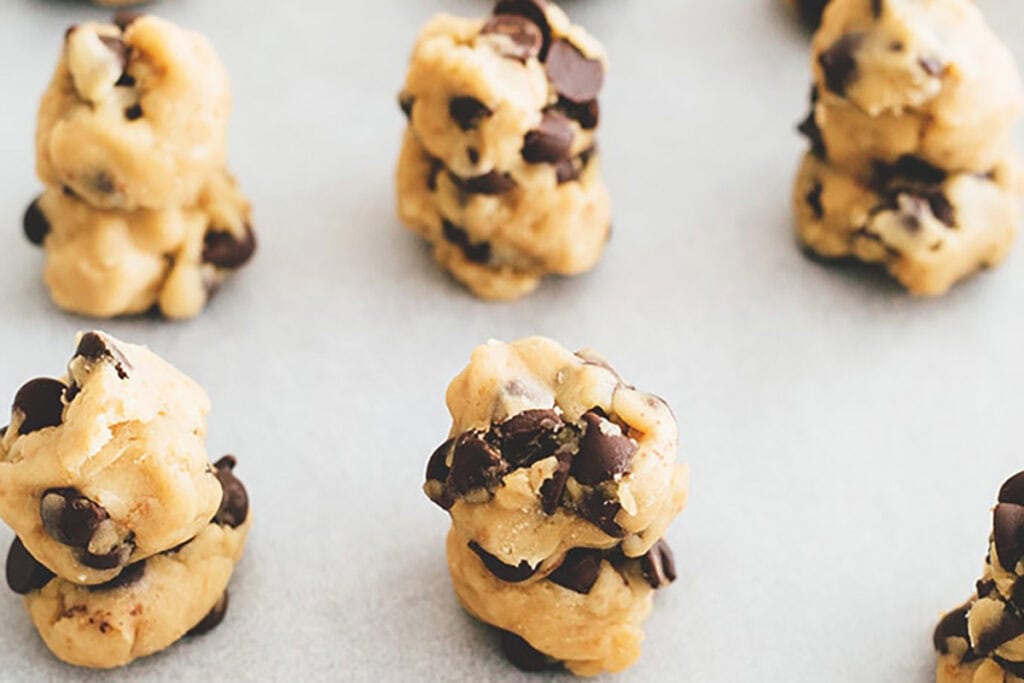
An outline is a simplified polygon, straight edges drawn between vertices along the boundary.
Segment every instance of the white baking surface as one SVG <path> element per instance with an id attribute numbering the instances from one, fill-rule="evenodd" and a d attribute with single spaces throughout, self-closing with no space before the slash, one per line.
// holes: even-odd
<path id="1" fill-rule="evenodd" d="M 932 627 L 938 615 L 970 594 L 985 555 L 990 506 L 1003 479 L 1024 466 L 1024 254 L 935 301 L 913 300 L 880 276 L 820 266 L 802 257 L 791 239 L 789 185 L 804 144 L 792 130 L 805 111 L 808 86 L 807 38 L 773 0 L 576 0 L 567 9 L 607 44 L 614 65 L 603 98 L 602 151 L 615 202 L 615 236 L 600 267 L 586 277 L 550 281 L 525 301 L 498 305 L 476 302 L 435 267 L 425 246 L 399 226 L 393 211 L 392 174 L 403 122 L 395 101 L 416 29 L 435 11 L 484 14 L 486 0 L 164 0 L 154 10 L 210 36 L 233 75 L 236 107 L 231 126 L 231 163 L 255 205 L 261 248 L 255 263 L 228 284 L 204 314 L 188 324 L 135 320 L 94 323 L 55 310 L 41 282 L 41 255 L 20 236 L 20 214 L 37 191 L 32 148 L 35 112 L 67 24 L 109 14 L 71 0 L 1 0 L 0 13 L 0 402 L 31 376 L 61 373 L 77 330 L 95 326 L 152 348 L 205 385 L 212 398 L 210 456 L 233 451 L 252 498 L 256 524 L 231 587 L 231 607 L 223 626 L 101 680 L 532 681 L 505 664 L 491 635 L 457 608 L 442 556 L 447 517 L 419 492 L 426 458 L 449 429 L 443 391 L 479 342 L 541 334 L 603 351 L 633 383 L 668 399 L 681 421 L 681 459 L 692 465 L 692 499 L 668 534 L 680 565 L 679 582 L 659 595 L 640 663 L 615 680 L 635 682 L 805 681 L 922 683 L 933 679 Z M 100 680 L 49 656 L 15 595 L 0 590 L 0 680 Z M 1014 0 L 981 2 L 995 27 L 1024 59 L 1024 5 Z"/>

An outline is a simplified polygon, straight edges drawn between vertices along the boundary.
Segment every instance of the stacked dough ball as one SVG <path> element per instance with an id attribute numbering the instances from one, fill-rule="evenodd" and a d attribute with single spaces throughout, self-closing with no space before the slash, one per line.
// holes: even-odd
<path id="1" fill-rule="evenodd" d="M 974 596 L 965 604 L 945 616 L 935 630 L 934 643 L 939 655 L 937 683 L 1019 683 L 1024 680 L 1024 565 L 1024 471 L 1004 482 L 999 492 L 998 503 L 993 512 L 993 526 L 983 576 L 977 583 Z"/>
<path id="2" fill-rule="evenodd" d="M 230 110 L 228 74 L 204 38 L 153 16 L 120 15 L 111 24 L 84 23 L 68 30 L 57 70 L 40 106 L 36 143 L 38 174 L 47 187 L 25 214 L 25 235 L 46 250 L 45 280 L 56 303 L 64 309 L 89 316 L 107 317 L 158 310 L 171 319 L 195 316 L 229 272 L 247 263 L 255 248 L 249 206 L 226 169 L 226 125 Z"/>
<path id="3" fill-rule="evenodd" d="M 424 27 L 414 50 L 400 103 L 409 120 L 397 171 L 398 213 L 409 228 L 432 243 L 436 260 L 479 296 L 489 299 L 512 299 L 533 291 L 545 274 L 575 275 L 596 265 L 610 233 L 610 202 L 600 171 L 595 139 L 599 116 L 598 99 L 607 63 L 601 45 L 547 0 L 502 0 L 488 21 L 441 15 Z"/>
<path id="4" fill-rule="evenodd" d="M 664 401 L 629 387 L 603 359 L 591 352 L 572 354 L 551 340 L 534 338 L 510 344 L 491 342 L 474 351 L 470 364 L 449 386 L 447 401 L 453 420 L 451 436 L 430 458 L 424 492 L 451 515 L 452 523 L 447 545 L 449 567 L 457 597 L 471 614 L 502 631 L 507 654 L 519 667 L 535 669 L 562 664 L 576 674 L 589 675 L 625 669 L 640 656 L 641 626 L 651 610 L 653 592 L 676 578 L 671 553 L 662 538 L 673 518 L 683 509 L 687 493 L 685 467 L 675 464 L 678 426 Z"/>
<path id="5" fill-rule="evenodd" d="M 189 632 L 203 632 L 217 625 L 227 609 L 227 585 L 244 546 L 250 523 L 246 490 L 233 474 L 234 458 L 227 456 L 211 466 L 206 459 L 205 440 L 208 399 L 199 386 L 146 349 L 119 342 L 99 332 L 82 335 L 64 378 L 31 380 L 16 393 L 10 423 L 0 437 L 0 514 L 17 535 L 7 557 L 7 581 L 14 591 L 25 596 L 26 607 L 45 644 L 61 659 L 75 665 L 104 668 L 118 666 L 165 648 Z"/>
<path id="6" fill-rule="evenodd" d="M 794 198 L 800 240 L 811 250 L 827 258 L 848 257 L 882 265 L 912 293 L 939 295 L 965 276 L 1003 261 L 1011 246 L 1016 232 L 1017 202 L 1010 136 L 1022 103 L 1020 80 L 1011 54 L 987 26 L 978 8 L 968 0 L 878 0 L 832 0 L 813 43 L 814 83 L 811 114 L 801 127 L 813 144 L 799 171 Z"/>

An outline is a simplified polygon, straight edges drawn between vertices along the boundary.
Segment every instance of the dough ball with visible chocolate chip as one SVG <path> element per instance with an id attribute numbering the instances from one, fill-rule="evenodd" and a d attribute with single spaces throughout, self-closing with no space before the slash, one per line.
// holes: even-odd
<path id="1" fill-rule="evenodd" d="M 221 480 L 208 462 L 205 444 L 208 399 L 201 387 L 147 349 L 122 342 L 101 332 L 81 334 L 65 375 L 58 379 L 36 379 L 24 385 L 14 398 L 9 426 L 0 438 L 0 516 L 18 535 L 28 552 L 57 576 L 79 585 L 95 585 L 114 579 L 126 566 L 179 545 L 199 533 L 218 512 L 223 497 Z"/>
<path id="2" fill-rule="evenodd" d="M 1008 165 L 1003 164 L 991 176 L 961 173 L 876 174 L 871 182 L 863 183 L 811 154 L 805 156 L 794 189 L 793 201 L 799 239 L 810 250 L 828 259 L 853 257 L 867 263 L 881 265 L 909 291 L 919 295 L 941 295 L 961 279 L 1002 262 L 1012 248 L 1017 228 L 1017 199 L 1010 185 L 1013 181 Z"/>
<path id="3" fill-rule="evenodd" d="M 992 531 L 982 576 L 975 584 L 975 591 L 970 600 L 943 617 L 935 628 L 933 642 L 938 655 L 936 683 L 956 683 L 976 681 L 1004 681 L 1014 683 L 1024 679 L 1024 620 L 1021 615 L 1024 609 L 1024 562 L 1024 495 L 1021 485 L 1024 477 L 1024 471 L 1010 478 L 999 491 L 998 502 L 992 513 Z"/>
<path id="4" fill-rule="evenodd" d="M 601 356 L 589 350 L 573 354 L 549 339 L 531 338 L 509 344 L 493 341 L 475 349 L 469 366 L 450 384 L 446 397 L 453 422 L 448 439 L 429 457 L 424 491 L 433 502 L 450 513 L 453 529 L 449 542 L 449 559 L 458 596 L 471 613 L 529 643 L 543 654 L 582 673 L 624 669 L 639 656 L 640 625 L 649 610 L 650 590 L 637 585 L 621 590 L 623 567 L 634 567 L 652 587 L 660 587 L 676 577 L 671 554 L 660 540 L 687 500 L 686 468 L 676 463 L 677 423 L 665 402 L 626 383 Z M 549 589 L 544 579 L 586 595 L 599 576 L 606 576 L 609 593 L 586 601 Z M 562 632 L 591 619 L 594 629 L 569 638 Z M 606 640 L 600 625 L 623 635 Z"/>
<path id="5" fill-rule="evenodd" d="M 498 2 L 490 19 L 462 19 L 442 14 L 428 23 L 418 38 L 399 103 L 409 122 L 398 167 L 398 213 L 409 228 L 433 243 L 436 260 L 477 295 L 489 299 L 513 299 L 532 291 L 545 274 L 574 275 L 592 268 L 601 256 L 610 231 L 610 203 L 597 158 L 596 131 L 600 116 L 598 101 L 607 65 L 602 46 L 549 1 Z"/>

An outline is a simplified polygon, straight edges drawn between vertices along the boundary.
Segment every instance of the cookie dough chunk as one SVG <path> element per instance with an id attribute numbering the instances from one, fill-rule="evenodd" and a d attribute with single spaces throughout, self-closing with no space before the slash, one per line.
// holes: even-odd
<path id="1" fill-rule="evenodd" d="M 447 400 L 453 420 L 449 438 L 429 459 L 424 489 L 429 498 L 451 514 L 453 530 L 449 540 L 449 559 L 459 598 L 474 615 L 523 639 L 549 657 L 568 663 L 572 669 L 588 673 L 625 668 L 639 655 L 640 623 L 649 611 L 649 593 L 634 585 L 616 596 L 597 598 L 573 615 L 549 614 L 548 588 L 526 588 L 559 571 L 569 558 L 584 552 L 619 565 L 648 556 L 660 542 L 673 518 L 682 510 L 687 496 L 686 467 L 676 464 L 677 428 L 673 415 L 663 400 L 630 387 L 603 358 L 591 350 L 573 354 L 549 339 L 533 338 L 509 344 L 492 341 L 474 351 L 470 364 L 449 386 Z M 590 634 L 575 641 L 561 629 L 564 625 L 604 609 L 609 633 L 621 633 L 612 652 L 603 650 L 610 643 Z M 524 619 L 531 609 L 537 611 L 533 623 Z M 567 639 L 560 647 L 556 633 Z"/>
<path id="2" fill-rule="evenodd" d="M 51 571 L 74 584 L 95 585 L 113 580 L 126 566 L 179 545 L 198 534 L 214 516 L 222 500 L 221 486 L 207 459 L 205 440 L 208 397 L 198 385 L 145 348 L 121 342 L 101 332 L 81 334 L 66 375 L 60 379 L 38 378 L 23 385 L 14 399 L 11 422 L 0 440 L 0 515 L 14 530 L 30 553 Z"/>
<path id="3" fill-rule="evenodd" d="M 241 555 L 250 525 L 248 499 L 243 484 L 231 473 L 236 461 L 227 456 L 216 464 L 218 476 L 224 485 L 224 501 L 216 516 L 192 539 L 179 546 L 127 566 L 113 579 L 99 586 L 81 586 L 54 576 L 29 553 L 17 538 L 8 554 L 7 571 L 9 587 L 25 596 L 25 605 L 44 642 L 59 659 L 74 665 L 96 668 L 116 667 L 164 649 L 186 635 L 197 635 L 213 629 L 224 617 L 228 603 L 227 585 Z"/>
<path id="4" fill-rule="evenodd" d="M 1020 683 L 1024 678 L 1024 608 L 1021 602 L 1021 581 L 1024 576 L 1024 546 L 1019 539 L 1024 538 L 1024 471 L 1013 476 L 1001 487 L 993 514 L 993 529 L 989 542 L 989 550 L 982 577 L 976 584 L 975 593 L 969 601 L 946 615 L 937 626 L 934 635 L 934 644 L 938 654 L 937 683 Z"/>
<path id="5" fill-rule="evenodd" d="M 804 159 L 795 188 L 794 203 L 800 240 L 815 253 L 830 258 L 854 257 L 864 262 L 881 264 L 910 292 L 921 295 L 941 295 L 953 284 L 979 270 L 998 265 L 1007 256 L 1016 235 L 1017 201 L 1010 187 L 1009 167 L 1003 163 L 991 176 L 962 173 L 949 175 L 938 169 L 922 166 L 913 172 L 896 175 L 879 174 L 866 185 L 809 153 Z"/>
<path id="6" fill-rule="evenodd" d="M 820 94 L 814 113 L 830 162 L 867 183 L 880 166 L 896 166 L 908 155 L 951 173 L 989 173 L 1007 157 L 1013 127 L 1022 106 L 1021 82 L 1012 54 L 987 25 L 979 9 L 969 0 L 882 0 L 876 3 L 859 0 L 834 0 L 813 43 L 814 82 Z"/>
<path id="7" fill-rule="evenodd" d="M 545 274 L 573 275 L 591 269 L 600 257 L 610 231 L 610 202 L 598 165 L 595 134 L 599 121 L 598 99 L 607 65 L 602 47 L 552 3 L 542 0 L 502 1 L 488 20 L 472 20 L 440 15 L 425 26 L 414 50 L 400 103 L 409 120 L 397 173 L 399 215 L 408 226 L 433 244 L 437 261 L 481 298 L 512 299 L 532 291 Z"/>

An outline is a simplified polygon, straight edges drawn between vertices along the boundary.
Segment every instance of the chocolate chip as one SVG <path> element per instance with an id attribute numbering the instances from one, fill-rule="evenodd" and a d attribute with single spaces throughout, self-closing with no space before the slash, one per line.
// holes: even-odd
<path id="1" fill-rule="evenodd" d="M 873 17 L 877 19 L 881 17 L 883 9 L 883 0 L 871 0 L 871 9 Z M 824 5 L 827 5 L 828 0 L 825 0 Z"/>
<path id="2" fill-rule="evenodd" d="M 492 171 L 486 174 L 469 178 L 462 178 L 449 171 L 449 175 L 455 185 L 461 190 L 469 194 L 500 195 L 515 189 L 516 183 L 509 174 L 496 171 Z"/>
<path id="3" fill-rule="evenodd" d="M 81 494 L 76 488 L 56 488 L 45 491 L 40 499 L 40 515 L 44 529 L 52 538 L 65 545 L 78 548 L 84 548 L 88 546 L 101 523 L 109 519 L 109 515 L 105 509 Z"/>
<path id="4" fill-rule="evenodd" d="M 538 56 L 542 61 L 547 59 L 551 41 L 551 29 L 546 17 L 545 9 L 548 4 L 546 0 L 499 0 L 493 12 L 495 16 L 504 15 L 512 15 L 524 17 L 538 27 L 542 37 L 542 43 Z"/>
<path id="5" fill-rule="evenodd" d="M 577 121 L 584 130 L 593 130 L 598 126 L 600 118 L 600 109 L 598 101 L 595 99 L 588 102 L 580 103 L 573 102 L 561 96 L 554 108 L 564 114 L 571 119 Z"/>
<path id="6" fill-rule="evenodd" d="M 449 98 L 449 115 L 462 131 L 469 131 L 477 128 L 482 120 L 492 115 L 493 111 L 476 98 L 465 96 Z"/>
<path id="7" fill-rule="evenodd" d="M 511 583 L 518 583 L 529 579 L 536 573 L 537 569 L 524 560 L 516 566 L 505 564 L 482 548 L 477 543 L 470 541 L 468 545 L 471 550 L 479 556 L 485 566 L 494 576 L 503 581 Z"/>
<path id="8" fill-rule="evenodd" d="M 128 586 L 136 583 L 141 580 L 145 573 L 146 567 L 146 560 L 141 560 L 127 566 L 114 578 L 104 583 L 87 587 L 90 592 L 100 592 Z"/>
<path id="9" fill-rule="evenodd" d="M 515 415 L 493 428 L 493 432 L 500 445 L 502 456 L 514 467 L 528 467 L 540 460 L 551 456 L 559 446 L 557 436 L 565 424 L 556 411 L 549 409 L 531 409 Z"/>
<path id="10" fill-rule="evenodd" d="M 225 591 L 208 613 L 202 620 L 186 633 L 186 636 L 196 636 L 206 634 L 218 626 L 223 620 L 226 614 L 229 602 L 229 595 L 227 589 Z"/>
<path id="11" fill-rule="evenodd" d="M 40 208 L 38 198 L 28 206 L 23 218 L 23 229 L 25 237 L 33 244 L 38 245 L 42 245 L 51 230 L 50 223 Z"/>
<path id="12" fill-rule="evenodd" d="M 470 261 L 476 263 L 486 263 L 490 260 L 491 250 L 490 244 L 486 242 L 473 244 L 471 241 L 467 232 L 446 219 L 442 219 L 442 232 L 446 240 L 460 247 L 465 257 Z"/>
<path id="13" fill-rule="evenodd" d="M 142 14 L 126 10 L 120 10 L 113 15 L 113 23 L 123 31 L 127 29 L 130 25 L 143 16 Z"/>
<path id="14" fill-rule="evenodd" d="M 93 553 L 89 551 L 83 552 L 80 558 L 81 563 L 91 568 L 101 570 L 107 570 L 117 568 L 126 564 L 135 546 L 133 533 L 129 533 L 128 537 L 105 553 Z"/>
<path id="15" fill-rule="evenodd" d="M 575 134 L 569 119 L 557 113 L 550 112 L 544 114 L 539 126 L 526 134 L 523 147 L 521 153 L 524 160 L 529 163 L 556 163 L 562 160 L 568 159 Z"/>
<path id="16" fill-rule="evenodd" d="M 471 262 L 479 264 L 486 264 L 490 262 L 491 258 L 491 245 L 487 242 L 472 244 L 463 248 L 463 252 L 466 258 Z"/>
<path id="17" fill-rule="evenodd" d="M 112 363 L 120 379 L 124 380 L 128 379 L 128 371 L 132 369 L 131 364 L 120 349 L 107 338 L 95 332 L 88 332 L 82 336 L 76 349 L 74 356 L 95 362 L 103 361 Z"/>
<path id="18" fill-rule="evenodd" d="M 818 61 L 824 75 L 826 87 L 835 94 L 843 96 L 848 86 L 856 74 L 857 66 L 855 54 L 863 43 L 865 37 L 863 33 L 849 33 L 839 38 L 826 50 L 819 55 Z"/>
<path id="19" fill-rule="evenodd" d="M 1024 554 L 1024 506 L 1008 503 L 1001 503 L 996 506 L 993 515 L 993 537 L 1000 565 L 1009 572 L 1013 572 L 1018 561 Z"/>
<path id="20" fill-rule="evenodd" d="M 469 244 L 469 237 L 467 232 L 463 229 L 457 226 L 446 219 L 442 219 L 442 234 L 447 241 L 461 247 Z"/>
<path id="21" fill-rule="evenodd" d="M 501 645 L 504 653 L 510 662 L 519 669 L 526 672 L 539 672 L 559 667 L 559 662 L 532 647 L 528 642 L 516 634 L 506 631 L 501 631 Z"/>
<path id="22" fill-rule="evenodd" d="M 954 207 L 945 195 L 940 191 L 922 192 L 922 198 L 928 205 L 933 216 L 948 227 L 955 227 L 956 215 Z"/>
<path id="23" fill-rule="evenodd" d="M 1000 620 L 993 629 L 979 633 L 974 644 L 976 650 L 980 653 L 988 653 L 1005 643 L 1024 634 L 1024 622 L 1007 607 L 1003 612 Z"/>
<path id="24" fill-rule="evenodd" d="M 942 654 L 949 654 L 950 650 L 947 641 L 951 638 L 960 638 L 970 643 L 967 615 L 969 610 L 968 604 L 949 612 L 940 621 L 933 632 L 933 643 L 935 650 Z"/>
<path id="25" fill-rule="evenodd" d="M 1001 485 L 998 496 L 998 502 L 1003 503 L 1013 503 L 1019 505 L 1024 505 L 1024 470 L 1014 475 Z"/>
<path id="26" fill-rule="evenodd" d="M 540 491 L 542 510 L 549 515 L 554 514 L 561 502 L 571 467 L 573 453 L 568 447 L 564 447 L 555 455 L 558 459 L 556 467 L 551 477 L 542 483 Z"/>
<path id="27" fill-rule="evenodd" d="M 636 443 L 621 433 L 619 426 L 591 411 L 583 415 L 585 430 L 580 443 L 579 451 L 573 461 L 571 475 L 582 484 L 593 486 L 616 478 L 630 471 L 631 457 L 636 448 Z"/>
<path id="28" fill-rule="evenodd" d="M 63 195 L 70 198 L 78 198 L 77 194 L 72 188 L 67 185 L 62 185 L 61 190 Z"/>
<path id="29" fill-rule="evenodd" d="M 667 543 L 662 538 L 640 559 L 642 575 L 655 590 L 665 587 L 677 579 L 673 553 Z"/>
<path id="30" fill-rule="evenodd" d="M 1024 677 L 1024 662 L 1016 662 L 997 656 L 993 655 L 992 658 L 1004 671 L 1018 678 Z"/>
<path id="31" fill-rule="evenodd" d="M 976 593 L 979 598 L 988 596 L 996 587 L 994 580 L 983 581 L 979 579 L 976 583 Z"/>
<path id="32" fill-rule="evenodd" d="M 135 78 L 126 72 L 124 72 L 115 83 L 115 87 L 133 87 L 137 84 Z M 141 108 L 140 110 L 140 116 L 141 114 Z"/>
<path id="33" fill-rule="evenodd" d="M 505 463 L 497 449 L 482 438 L 480 434 L 473 432 L 467 432 L 458 437 L 453 451 L 451 469 L 448 480 L 448 484 L 454 494 L 459 495 L 494 484 L 505 473 Z"/>
<path id="34" fill-rule="evenodd" d="M 240 239 L 231 232 L 213 229 L 209 230 L 205 235 L 202 257 L 204 263 L 208 263 L 222 269 L 237 269 L 244 265 L 250 260 L 257 248 L 257 244 L 255 234 L 249 225 L 245 225 L 245 235 Z"/>
<path id="35" fill-rule="evenodd" d="M 904 155 L 893 163 L 876 162 L 873 166 L 874 178 L 872 186 L 876 188 L 882 187 L 896 180 L 901 180 L 928 185 L 940 184 L 945 181 L 948 175 L 946 171 L 915 155 Z"/>
<path id="36" fill-rule="evenodd" d="M 524 17 L 508 14 L 501 14 L 493 17 L 487 21 L 482 29 L 481 34 L 501 35 L 509 39 L 501 44 L 502 56 L 511 59 L 516 59 L 524 63 L 533 57 L 539 57 L 544 46 L 544 35 L 537 24 Z"/>
<path id="37" fill-rule="evenodd" d="M 28 382 L 20 388 L 15 397 L 13 404 L 13 411 L 21 414 L 23 418 L 18 430 L 18 435 L 26 435 L 45 428 L 57 426 L 62 423 L 64 406 L 63 398 L 66 387 L 63 383 L 57 380 L 48 378 L 37 378 Z"/>
<path id="38" fill-rule="evenodd" d="M 588 165 L 596 151 L 595 146 L 583 151 L 576 158 L 560 161 L 555 164 L 556 178 L 558 184 L 562 184 L 578 180 Z"/>
<path id="39" fill-rule="evenodd" d="M 620 538 L 626 535 L 624 530 L 614 521 L 621 508 L 621 504 L 608 499 L 596 492 L 584 499 L 579 510 L 580 515 L 609 535 L 616 538 Z"/>
<path id="40" fill-rule="evenodd" d="M 44 587 L 55 575 L 31 555 L 25 547 L 20 538 L 15 537 L 9 550 L 6 562 L 6 577 L 9 588 L 21 596 Z"/>
<path id="41" fill-rule="evenodd" d="M 136 120 L 142 117 L 143 113 L 141 106 L 142 105 L 136 104 L 129 107 L 124 110 L 124 115 L 127 120 L 132 121 Z"/>
<path id="42" fill-rule="evenodd" d="M 935 77 L 939 76 L 945 71 L 944 66 L 941 61 L 933 57 L 920 57 L 918 62 L 922 69 L 929 75 Z"/>
<path id="43" fill-rule="evenodd" d="M 585 548 L 574 548 L 568 551 L 561 565 L 548 576 L 551 581 L 565 588 L 581 594 L 589 594 L 600 574 L 602 558 L 602 552 L 598 550 Z"/>
<path id="44" fill-rule="evenodd" d="M 806 202 L 813 212 L 816 219 L 822 219 L 824 215 L 824 211 L 821 199 L 823 188 L 821 182 L 816 182 L 808 192 L 805 198 Z"/>
<path id="45" fill-rule="evenodd" d="M 216 476 L 222 486 L 223 494 L 220 506 L 214 518 L 214 522 L 234 528 L 241 526 L 246 520 L 248 515 L 249 503 L 247 492 L 243 484 L 232 472 L 238 462 L 234 456 L 227 455 L 215 462 Z"/>
<path id="46" fill-rule="evenodd" d="M 399 105 L 402 112 L 403 112 L 407 119 L 411 119 L 413 109 L 415 102 L 415 97 L 405 93 L 399 94 Z"/>
<path id="47" fill-rule="evenodd" d="M 577 47 L 567 40 L 559 39 L 552 44 L 547 58 L 546 67 L 549 78 L 558 94 L 573 103 L 584 103 L 594 100 L 600 92 L 604 78 L 604 66 L 599 60 L 587 58 Z"/>
<path id="48" fill-rule="evenodd" d="M 119 38 L 115 37 L 100 35 L 99 39 L 114 55 L 118 61 L 122 72 L 123 72 L 128 63 L 129 49 L 127 45 Z"/>
<path id="49" fill-rule="evenodd" d="M 427 179 L 427 186 L 430 191 L 433 192 L 437 190 L 437 178 L 444 169 L 443 163 L 439 160 L 435 158 L 430 158 L 430 167 Z"/>
<path id="50" fill-rule="evenodd" d="M 797 4 L 798 12 L 801 20 L 810 28 L 814 28 L 820 25 L 824 10 L 830 0 L 800 0 Z"/>
<path id="51" fill-rule="evenodd" d="M 450 470 L 447 464 L 447 458 L 451 451 L 456 439 L 452 438 L 446 441 L 434 451 L 428 462 L 426 473 L 426 481 L 433 481 L 444 482 L 447 478 Z"/>

